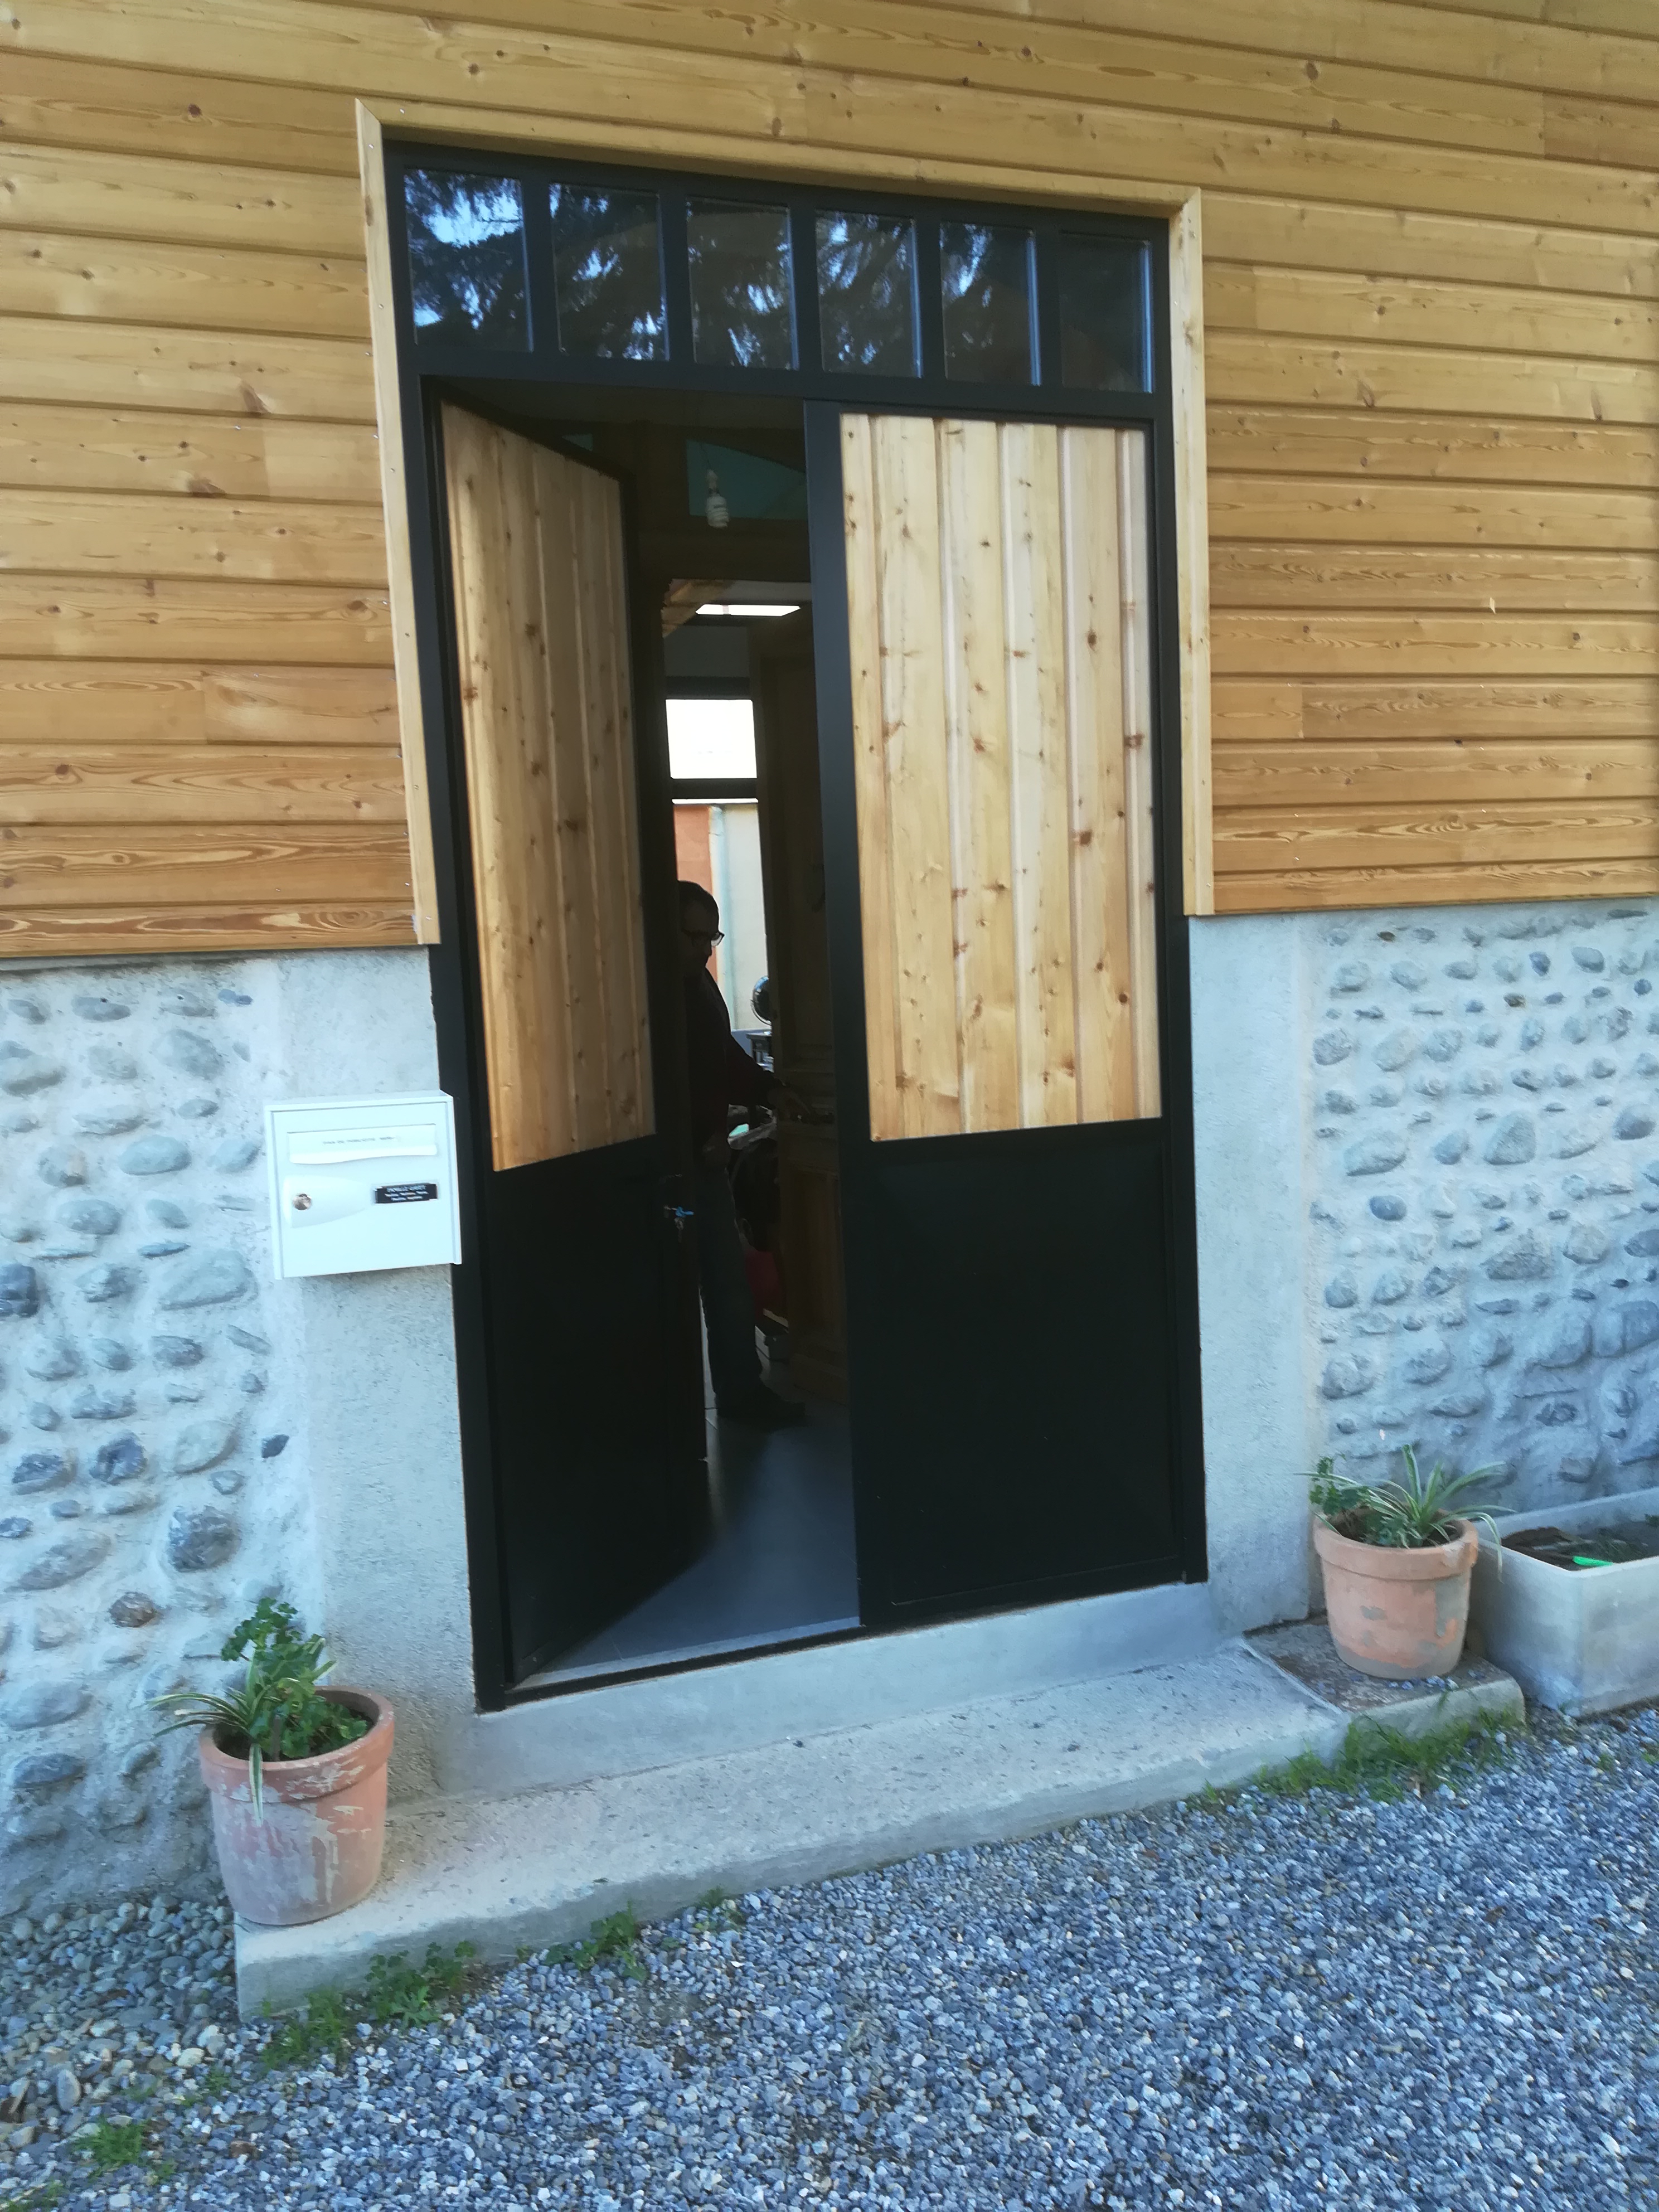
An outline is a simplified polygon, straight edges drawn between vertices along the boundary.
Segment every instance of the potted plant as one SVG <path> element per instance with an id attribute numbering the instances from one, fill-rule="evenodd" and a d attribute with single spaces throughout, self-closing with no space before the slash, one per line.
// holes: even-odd
<path id="1" fill-rule="evenodd" d="M 395 1726 L 390 1704 L 363 1691 L 320 1684 L 330 1666 L 321 1636 L 305 1636 L 292 1606 L 267 1598 L 232 1631 L 220 1653 L 222 1660 L 246 1665 L 241 1683 L 223 1695 L 182 1689 L 155 1701 L 173 1714 L 166 1728 L 198 1727 L 199 1765 L 210 1796 L 220 1872 L 237 1914 L 260 1925 L 294 1925 L 325 1918 L 362 1900 L 378 1879 L 383 1850 L 388 1759 Z"/>
<path id="2" fill-rule="evenodd" d="M 1492 1469 L 1454 1475 L 1438 1462 L 1425 1475 L 1411 1446 L 1405 1446 L 1403 1478 L 1378 1484 L 1360 1483 L 1336 1475 L 1331 1458 L 1322 1458 L 1310 1481 L 1316 1547 L 1322 1565 L 1329 1630 L 1340 1657 L 1358 1672 L 1385 1680 L 1415 1680 L 1447 1674 L 1461 1660 L 1469 1613 L 1471 1574 L 1480 1543 L 1474 1522 L 1491 1520 L 1481 1507 L 1453 1511 L 1453 1503 Z"/>

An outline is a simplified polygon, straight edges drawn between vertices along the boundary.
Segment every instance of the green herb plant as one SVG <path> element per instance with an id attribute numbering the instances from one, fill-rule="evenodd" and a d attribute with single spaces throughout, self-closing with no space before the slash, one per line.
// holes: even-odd
<path id="1" fill-rule="evenodd" d="M 263 1818 L 263 1769 L 264 1763 L 303 1759 L 342 1747 L 366 1734 L 368 1721 L 330 1698 L 319 1684 L 331 1667 L 321 1635 L 304 1636 L 294 1607 L 267 1597 L 232 1630 L 220 1652 L 222 1662 L 246 1664 L 242 1683 L 222 1695 L 190 1688 L 168 1693 L 153 1702 L 173 1715 L 162 1729 L 209 1729 L 220 1750 L 249 1763 L 251 1794 L 257 1818 Z"/>
<path id="2" fill-rule="evenodd" d="M 1322 1458 L 1309 1481 L 1310 1501 L 1316 1513 L 1338 1534 L 1363 1543 L 1400 1549 L 1427 1548 L 1455 1540 L 1460 1521 L 1484 1523 L 1497 1541 L 1498 1533 L 1488 1506 L 1453 1502 L 1496 1470 L 1486 1466 L 1458 1476 L 1437 1460 L 1426 1474 L 1420 1469 L 1413 1446 L 1402 1446 L 1403 1478 L 1378 1484 L 1360 1483 L 1337 1474 L 1331 1457 Z"/>

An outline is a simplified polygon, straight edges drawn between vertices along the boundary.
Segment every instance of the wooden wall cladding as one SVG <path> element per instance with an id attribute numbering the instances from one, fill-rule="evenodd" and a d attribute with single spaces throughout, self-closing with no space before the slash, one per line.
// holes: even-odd
<path id="1" fill-rule="evenodd" d="M 842 417 L 842 460 L 871 1132 L 878 1139 L 1135 1118 L 1159 1111 L 1149 693 L 1145 437 L 1139 431 L 848 415 Z"/>
<path id="2" fill-rule="evenodd" d="M 443 431 L 493 1161 L 500 1170 L 647 1135 L 652 1126 L 621 497 L 615 480 L 453 405 L 445 405 Z"/>
<path id="3" fill-rule="evenodd" d="M 28 495 L 0 524 L 0 647 L 18 696 L 47 659 L 73 678 L 46 744 L 65 773 L 43 782 L 38 717 L 0 734 L 0 950 L 410 941 L 410 891 L 397 872 L 387 594 L 373 553 L 379 497 L 355 101 L 370 102 L 387 128 L 658 161 L 1146 204 L 1203 191 L 1213 638 L 1214 903 L 1220 911 L 1659 890 L 1655 564 L 1659 556 L 1659 13 L 1630 0 L 1414 4 L 1392 0 L 790 0 L 738 11 L 680 0 L 483 0 L 457 21 L 400 0 L 15 0 L 0 23 L 0 485 Z M 323 736 L 313 708 L 337 672 L 383 680 L 368 725 Z M 222 682 L 264 701 L 228 739 L 206 702 Z"/>

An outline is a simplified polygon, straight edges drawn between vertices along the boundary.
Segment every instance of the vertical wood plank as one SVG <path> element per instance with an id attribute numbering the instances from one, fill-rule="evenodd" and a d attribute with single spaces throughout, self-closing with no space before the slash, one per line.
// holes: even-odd
<path id="1" fill-rule="evenodd" d="M 584 695 L 587 705 L 588 787 L 599 871 L 596 889 L 596 921 L 605 993 L 605 1082 L 611 1141 L 623 1141 L 647 1132 L 652 1120 L 643 1062 L 646 1006 L 643 967 L 643 921 L 636 842 L 636 819 L 621 500 L 619 486 L 597 472 L 566 464 L 581 479 L 583 515 L 580 538 L 586 550 L 580 574 Z"/>
<path id="2" fill-rule="evenodd" d="M 881 1140 L 903 1135 L 895 977 L 896 963 L 882 672 L 882 637 L 872 421 L 871 417 L 847 414 L 841 422 L 844 527 L 868 1090 L 872 1137 Z"/>
<path id="3" fill-rule="evenodd" d="M 1108 429 L 1070 427 L 1060 433 L 1066 601 L 1066 674 L 1071 790 L 1071 883 L 1079 1121 L 1131 1118 L 1135 1113 L 1126 823 L 1124 692 L 1121 666 L 1121 592 L 1119 552 L 1119 498 L 1116 434 Z"/>
<path id="4" fill-rule="evenodd" d="M 526 1063 L 532 1044 L 518 1010 L 533 994 L 533 975 L 526 971 L 527 939 L 520 925 L 526 895 L 511 774 L 519 712 L 509 596 L 506 589 L 507 519 L 499 440 L 477 417 L 446 407 L 444 427 L 460 659 L 463 719 L 487 1061 L 490 1085 L 493 1158 L 498 1169 L 536 1155 L 538 1085 Z"/>
<path id="5" fill-rule="evenodd" d="M 960 1127 L 965 1131 L 1010 1128 L 1019 1122 L 1007 701 L 1004 662 L 1001 503 L 997 427 L 989 422 L 945 421 L 939 426 L 940 541 L 947 762 L 951 796 L 953 936 L 961 1077 Z"/>
<path id="6" fill-rule="evenodd" d="M 545 643 L 540 634 L 541 586 L 532 450 L 522 440 L 487 427 L 497 473 L 496 544 L 488 553 L 494 622 L 500 648 L 501 718 L 495 734 L 497 936 L 502 968 L 501 1033 L 504 1066 L 512 1069 L 512 1091 L 504 1103 L 513 1137 L 511 1165 L 525 1163 L 569 1148 L 571 1125 L 569 1056 L 562 1019 L 562 972 L 556 884 L 550 873 L 552 797 L 548 783 Z"/>
<path id="7" fill-rule="evenodd" d="M 586 563 L 580 484 L 570 478 L 580 465 L 544 450 L 538 452 L 538 465 L 551 708 L 550 752 L 572 1088 L 575 1147 L 582 1150 L 610 1140 L 605 995 L 598 923 L 597 876 L 589 769 L 589 703 L 585 695 L 583 572 Z"/>
<path id="8" fill-rule="evenodd" d="M 384 145 L 381 122 L 361 100 L 355 106 L 362 191 L 382 505 L 387 545 L 388 595 L 391 600 L 400 738 L 410 845 L 415 937 L 418 943 L 436 943 L 439 938 L 433 842 L 416 631 L 416 594 L 414 582 L 407 489 L 403 465 L 403 433 L 391 247 L 386 204 Z"/>
<path id="9" fill-rule="evenodd" d="M 1131 971 L 1131 1018 L 1133 1030 L 1136 1111 L 1139 1117 L 1156 1117 L 1161 1110 L 1157 981 L 1156 856 L 1151 703 L 1151 648 L 1149 536 L 1146 507 L 1146 452 L 1143 431 L 1118 432 L 1127 839 Z"/>
<path id="10" fill-rule="evenodd" d="M 945 744 L 938 483 L 934 424 L 926 417 L 877 417 L 874 447 L 882 651 L 881 674 L 896 954 L 895 994 L 903 1126 L 911 1136 L 950 1133 L 959 1130 L 959 1066 L 955 1009 L 949 789 Z"/>
<path id="11" fill-rule="evenodd" d="M 1176 531 L 1176 556 L 1180 671 L 1183 903 L 1186 914 L 1203 915 L 1215 912 L 1212 819 L 1209 545 L 1201 210 L 1201 193 L 1193 191 L 1170 223 L 1170 359 Z"/>
<path id="12" fill-rule="evenodd" d="M 1077 1115 L 1069 852 L 1070 842 L 1058 433 L 1052 426 L 1007 422 L 1000 427 L 1003 520 L 1004 610 L 1008 714 L 1020 1126 L 1032 1127 L 1073 1121 Z"/>

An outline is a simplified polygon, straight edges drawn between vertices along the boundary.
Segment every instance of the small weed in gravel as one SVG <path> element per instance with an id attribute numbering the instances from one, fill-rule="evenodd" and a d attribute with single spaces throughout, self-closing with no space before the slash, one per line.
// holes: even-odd
<path id="1" fill-rule="evenodd" d="M 618 1911 L 593 1923 L 587 1939 L 550 1949 L 548 1956 L 557 1963 L 573 1965 L 579 1972 L 589 1972 L 598 1965 L 615 1965 L 628 1979 L 642 1982 L 647 1978 L 648 1971 L 641 1945 L 641 1925 L 630 1905 L 624 1905 Z"/>
<path id="2" fill-rule="evenodd" d="M 464 1941 L 448 1953 L 435 1943 L 428 1948 L 423 1966 L 410 1966 L 403 1954 L 374 1960 L 368 1971 L 368 2016 L 375 2025 L 414 2027 L 434 2024 L 460 1999 L 465 1990 L 470 1961 L 476 1954 L 476 1947 Z"/>
<path id="3" fill-rule="evenodd" d="M 464 1942 L 448 1951 L 435 1944 L 429 1946 L 422 1966 L 414 1966 L 403 1953 L 374 1960 L 370 1965 L 367 1995 L 362 2000 L 349 1999 L 333 1990 L 318 1991 L 307 2000 L 302 2010 L 282 2019 L 260 2056 L 265 2070 L 307 2065 L 348 2046 L 360 2021 L 380 2027 L 414 2028 L 430 2026 L 450 2015 L 466 1994 L 476 1947 Z"/>
<path id="4" fill-rule="evenodd" d="M 1322 1789 L 1368 1796 L 1377 1802 L 1393 1802 L 1410 1792 L 1424 1796 L 1444 1784 L 1503 1764 L 1510 1753 L 1510 1737 L 1525 1728 L 1513 1718 L 1480 1714 L 1413 1735 L 1371 1721 L 1352 1723 L 1334 1761 L 1326 1762 L 1312 1751 L 1304 1752 L 1284 1767 L 1264 1773 L 1255 1786 L 1271 1796 L 1289 1797 Z"/>
<path id="5" fill-rule="evenodd" d="M 80 2140 L 80 2147 L 89 2160 L 94 2172 L 101 2174 L 137 2160 L 143 2154 L 146 2136 L 143 2121 L 135 2119 L 125 2122 L 100 2122 Z"/>

